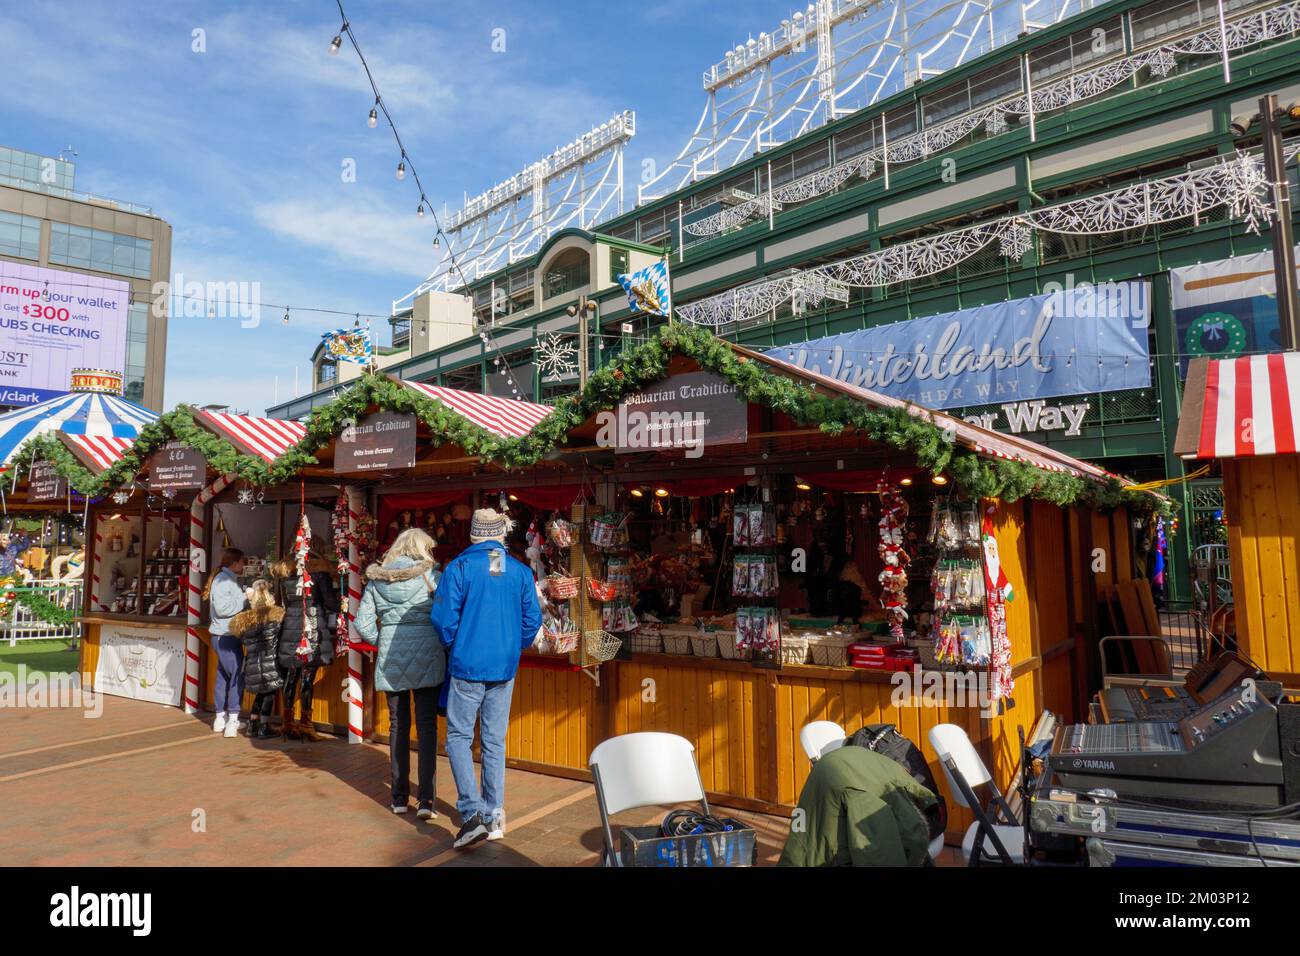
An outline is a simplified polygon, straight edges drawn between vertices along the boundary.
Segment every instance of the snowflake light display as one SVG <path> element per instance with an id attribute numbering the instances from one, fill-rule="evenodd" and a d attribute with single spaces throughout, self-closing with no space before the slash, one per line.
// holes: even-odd
<path id="1" fill-rule="evenodd" d="M 120 490 L 113 492 L 112 497 L 113 502 L 118 505 L 124 505 L 130 500 L 130 492 L 126 490 Z"/>
<path id="2" fill-rule="evenodd" d="M 577 374 L 577 350 L 575 345 L 560 335 L 552 333 L 539 340 L 535 349 L 537 366 L 543 378 L 549 377 L 560 378 L 570 377 Z"/>
<path id="3" fill-rule="evenodd" d="M 1033 235 L 1030 229 L 1018 220 L 1008 226 L 1002 233 L 999 239 L 999 250 L 1001 255 L 1018 262 L 1032 246 L 1033 240 Z"/>

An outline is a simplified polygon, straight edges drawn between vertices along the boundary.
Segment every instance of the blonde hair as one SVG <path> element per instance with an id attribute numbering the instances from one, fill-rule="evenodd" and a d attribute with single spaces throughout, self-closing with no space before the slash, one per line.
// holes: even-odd
<path id="1" fill-rule="evenodd" d="M 401 558 L 409 558 L 418 562 L 432 561 L 433 539 L 420 528 L 409 528 L 398 535 L 384 556 L 382 564 L 387 568 Z"/>
<path id="2" fill-rule="evenodd" d="M 218 574 L 223 570 L 229 568 L 245 558 L 244 552 L 237 548 L 227 547 L 223 551 L 217 567 L 213 569 L 208 578 L 202 593 L 203 600 L 209 599 L 212 587 Z"/>
<path id="3" fill-rule="evenodd" d="M 260 579 L 253 582 L 249 602 L 250 608 L 257 609 L 276 606 L 275 592 L 271 581 Z"/>

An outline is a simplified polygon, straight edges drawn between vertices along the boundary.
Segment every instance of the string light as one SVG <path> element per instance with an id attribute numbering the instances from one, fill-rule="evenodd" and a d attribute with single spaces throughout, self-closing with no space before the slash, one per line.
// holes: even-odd
<path id="1" fill-rule="evenodd" d="M 371 113 L 376 125 L 378 112 L 382 112 L 392 132 L 399 151 L 399 160 L 396 170 L 396 177 L 399 181 L 405 179 L 408 163 L 414 181 L 420 192 L 420 204 L 416 211 L 422 218 L 424 206 L 428 205 L 436 231 L 432 246 L 438 249 L 443 231 L 436 209 L 427 200 L 420 177 L 406 150 L 394 121 L 380 93 L 372 71 L 352 30 L 341 0 L 335 0 L 342 22 L 340 32 L 330 44 L 330 53 L 336 55 L 342 44 L 342 35 L 346 34 L 362 66 L 375 99 Z M 449 245 L 447 254 L 451 266 L 465 287 L 469 287 L 469 281 L 460 265 L 453 248 Z M 490 349 L 500 355 L 502 351 L 485 332 L 481 332 L 480 337 L 485 349 Z M 522 398 L 522 391 L 506 363 L 508 381 L 516 397 Z"/>
<path id="2" fill-rule="evenodd" d="M 376 107 L 372 107 L 368 115 L 367 123 L 368 127 L 374 129 L 377 125 L 378 116 Z"/>

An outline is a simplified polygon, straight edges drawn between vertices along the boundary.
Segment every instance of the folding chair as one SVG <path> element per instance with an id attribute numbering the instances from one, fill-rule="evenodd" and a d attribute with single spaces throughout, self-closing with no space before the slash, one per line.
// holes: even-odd
<path id="1" fill-rule="evenodd" d="M 835 722 L 823 720 L 809 723 L 801 729 L 799 737 L 801 745 L 811 763 L 815 763 L 820 757 L 846 744 L 846 735 L 844 729 Z"/>
<path id="2" fill-rule="evenodd" d="M 969 866 L 977 866 L 984 862 L 997 862 L 1007 865 L 1024 863 L 1025 832 L 1023 826 L 994 784 L 990 774 L 964 729 L 954 724 L 939 724 L 929 731 L 928 738 L 939 759 L 952 797 L 958 804 L 971 810 L 976 819 L 967 830 L 962 843 L 963 856 Z M 987 807 L 977 795 L 976 789 L 987 784 L 992 793 Z M 997 856 L 989 855 L 984 847 L 986 839 Z M 998 823 L 999 813 L 1004 822 Z"/>
<path id="3" fill-rule="evenodd" d="M 681 736 L 658 732 L 640 732 L 615 737 L 602 742 L 590 753 L 589 764 L 595 785 L 605 847 L 604 866 L 622 867 L 613 838 L 610 817 L 623 811 L 642 807 L 699 801 L 706 815 L 710 812 L 695 759 L 693 745 Z"/>

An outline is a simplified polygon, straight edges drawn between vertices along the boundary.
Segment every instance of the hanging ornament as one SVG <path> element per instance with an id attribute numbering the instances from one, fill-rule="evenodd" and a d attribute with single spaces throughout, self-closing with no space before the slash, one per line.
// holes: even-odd
<path id="1" fill-rule="evenodd" d="M 906 595 L 908 580 L 906 566 L 910 559 L 902 546 L 905 537 L 909 506 L 898 490 L 883 484 L 880 489 L 881 515 L 879 522 L 879 539 L 878 550 L 883 566 L 878 579 L 881 585 L 881 602 L 885 611 L 891 637 L 895 641 L 902 641 L 904 637 L 903 622 L 907 620 Z"/>
<path id="2" fill-rule="evenodd" d="M 1006 131 L 1008 126 L 1006 116 L 1001 110 L 994 109 L 986 114 L 983 122 L 985 134 L 990 137 L 1000 135 Z"/>
<path id="3" fill-rule="evenodd" d="M 986 509 L 981 524 L 981 540 L 984 559 L 986 606 L 991 634 L 990 687 L 992 699 L 997 700 L 1009 697 L 1014 689 L 1011 667 L 1011 648 L 1008 636 L 1005 603 L 1014 599 L 1013 589 L 1001 564 L 993 521 L 996 505 L 991 503 Z"/>
<path id="4" fill-rule="evenodd" d="M 130 500 L 130 492 L 125 490 L 120 490 L 113 492 L 112 497 L 113 502 L 118 505 L 124 505 Z"/>
<path id="5" fill-rule="evenodd" d="M 1149 72 L 1153 75 L 1163 78 L 1169 76 L 1177 66 L 1177 62 L 1172 52 L 1164 48 L 1160 48 L 1147 61 Z"/>
<path id="6" fill-rule="evenodd" d="M 307 567 L 308 558 L 310 553 L 311 531 L 309 519 L 304 509 L 295 538 L 294 553 L 297 576 L 297 595 L 301 596 L 303 603 L 303 631 L 294 654 L 305 663 L 314 657 L 318 641 L 317 620 L 312 612 L 312 594 L 313 586 Z"/>

